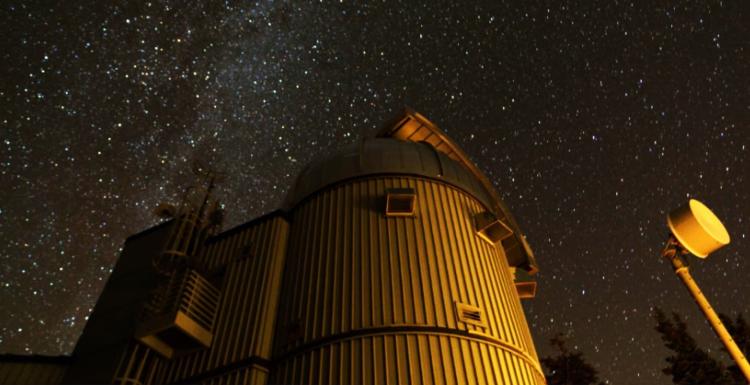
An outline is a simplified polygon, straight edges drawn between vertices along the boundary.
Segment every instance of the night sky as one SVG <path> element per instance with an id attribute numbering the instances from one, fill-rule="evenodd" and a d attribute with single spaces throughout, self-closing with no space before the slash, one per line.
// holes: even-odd
<path id="1" fill-rule="evenodd" d="M 693 258 L 691 271 L 719 312 L 750 316 L 750 160 L 750 7 L 743 1 L 642 2 L 604 1 L 598 5 L 518 2 L 381 1 L 358 5 L 348 2 L 265 1 L 203 5 L 182 2 L 110 4 L 98 1 L 57 2 L 55 9 L 6 0 L 1 11 L 0 164 L 0 353 L 70 354 L 127 236 L 159 223 L 152 208 L 175 199 L 191 181 L 190 162 L 204 158 L 228 172 L 218 192 L 228 212 L 225 230 L 278 207 L 296 174 L 311 159 L 372 134 L 405 104 L 424 114 L 457 141 L 494 183 L 525 231 L 540 265 L 538 297 L 524 304 L 541 357 L 552 353 L 546 340 L 562 331 L 611 384 L 670 384 L 661 372 L 666 354 L 650 314 L 653 306 L 683 314 L 703 347 L 721 356 L 717 339 L 666 262 L 658 257 L 667 233 L 665 214 L 694 196 L 703 201 L 726 223 L 733 243 L 703 261 Z"/>

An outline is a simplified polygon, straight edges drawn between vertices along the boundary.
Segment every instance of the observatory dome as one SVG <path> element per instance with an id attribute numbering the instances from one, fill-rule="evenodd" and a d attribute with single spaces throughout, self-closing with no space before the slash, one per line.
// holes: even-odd
<path id="1" fill-rule="evenodd" d="M 492 199 L 481 183 L 468 169 L 427 143 L 421 142 L 409 142 L 391 138 L 370 138 L 349 146 L 333 154 L 327 154 L 311 162 L 300 174 L 288 193 L 285 206 L 291 209 L 308 196 L 318 191 L 350 179 L 379 175 L 407 175 L 427 178 L 444 182 L 468 192 L 488 208 L 492 207 Z"/>

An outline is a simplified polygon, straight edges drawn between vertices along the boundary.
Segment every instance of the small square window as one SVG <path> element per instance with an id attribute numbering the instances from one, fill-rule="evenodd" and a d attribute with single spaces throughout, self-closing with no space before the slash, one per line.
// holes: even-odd
<path id="1" fill-rule="evenodd" d="M 475 219 L 478 235 L 490 243 L 494 244 L 503 240 L 511 236 L 513 233 L 509 226 L 502 221 L 498 219 L 491 213 L 485 211 L 477 215 Z"/>
<path id="2" fill-rule="evenodd" d="M 415 207 L 416 195 L 414 189 L 408 188 L 400 188 L 396 189 L 390 189 L 387 191 L 386 202 L 386 216 L 413 216 L 415 213 Z"/>
<path id="3" fill-rule="evenodd" d="M 537 284 L 535 280 L 526 270 L 513 267 L 511 267 L 511 274 L 514 279 L 514 284 L 517 292 L 520 299 L 530 299 L 535 297 L 536 292 Z"/>
<path id="4" fill-rule="evenodd" d="M 467 304 L 459 302 L 455 302 L 455 307 L 458 319 L 461 322 L 478 326 L 484 327 L 488 326 L 485 317 L 481 308 Z"/>
<path id="5" fill-rule="evenodd" d="M 516 290 L 520 299 L 531 299 L 535 297 L 537 285 L 536 281 L 529 281 L 525 282 L 515 282 Z"/>

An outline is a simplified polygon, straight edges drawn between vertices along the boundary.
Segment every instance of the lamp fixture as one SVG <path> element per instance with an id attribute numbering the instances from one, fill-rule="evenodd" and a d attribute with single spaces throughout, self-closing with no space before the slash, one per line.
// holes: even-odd
<path id="1" fill-rule="evenodd" d="M 707 206 L 695 199 L 690 199 L 687 204 L 669 213 L 667 223 L 670 230 L 670 234 L 661 256 L 670 261 L 675 272 L 689 291 L 711 325 L 715 332 L 739 367 L 746 379 L 750 384 L 750 365 L 747 360 L 690 274 L 688 267 L 682 256 L 690 253 L 700 258 L 705 258 L 711 253 L 730 243 L 729 234 L 720 220 Z"/>

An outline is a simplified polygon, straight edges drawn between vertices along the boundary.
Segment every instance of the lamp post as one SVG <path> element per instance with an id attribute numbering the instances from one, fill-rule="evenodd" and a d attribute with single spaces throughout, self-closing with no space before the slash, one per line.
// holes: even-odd
<path id="1" fill-rule="evenodd" d="M 725 227 L 712 211 L 699 201 L 692 199 L 687 204 L 671 212 L 668 216 L 668 223 L 671 233 L 662 254 L 663 257 L 670 261 L 675 272 L 689 291 L 729 353 L 737 364 L 746 379 L 750 384 L 750 365 L 745 357 L 692 277 L 682 256 L 689 253 L 701 258 L 705 258 L 712 252 L 728 244 L 730 239 Z"/>

